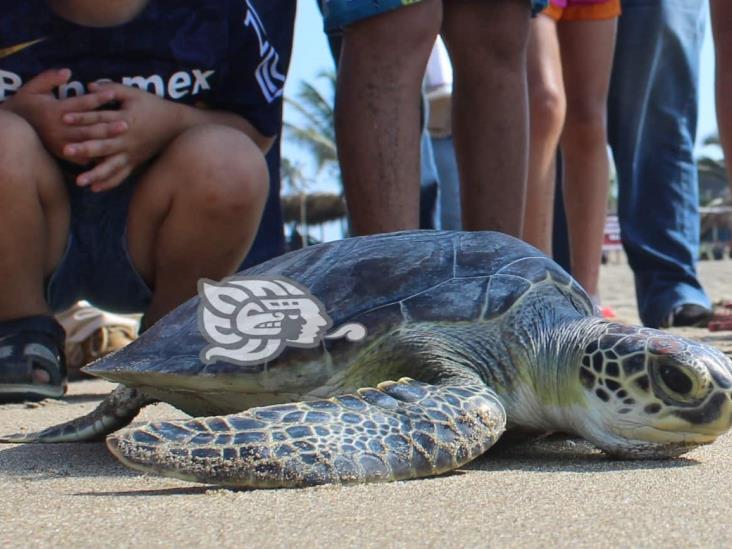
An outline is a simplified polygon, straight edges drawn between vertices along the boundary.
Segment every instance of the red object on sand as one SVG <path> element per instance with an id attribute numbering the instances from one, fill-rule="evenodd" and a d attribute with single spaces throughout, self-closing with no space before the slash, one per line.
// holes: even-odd
<path id="1" fill-rule="evenodd" d="M 730 315 L 731 318 L 724 320 L 711 320 L 707 327 L 709 331 L 719 331 L 732 330 L 732 315 Z"/>
<path id="2" fill-rule="evenodd" d="M 715 314 L 712 320 L 710 320 L 707 327 L 709 331 L 721 331 L 732 330 L 732 301 L 726 301 L 721 304 L 722 313 Z"/>

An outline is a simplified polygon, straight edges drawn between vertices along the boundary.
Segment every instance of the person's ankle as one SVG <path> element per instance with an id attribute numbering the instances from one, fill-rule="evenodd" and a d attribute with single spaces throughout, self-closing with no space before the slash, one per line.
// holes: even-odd
<path id="1" fill-rule="evenodd" d="M 0 322 L 7 322 L 30 317 L 45 316 L 53 316 L 53 314 L 48 306 L 34 306 L 30 307 L 22 307 L 0 308 Z"/>

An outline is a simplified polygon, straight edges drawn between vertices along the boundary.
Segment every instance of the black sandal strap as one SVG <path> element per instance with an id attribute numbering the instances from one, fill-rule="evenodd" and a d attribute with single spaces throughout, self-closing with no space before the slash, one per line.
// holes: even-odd
<path id="1" fill-rule="evenodd" d="M 63 328 L 53 316 L 47 315 L 36 315 L 3 321 L 0 321 L 0 343 L 4 337 L 14 335 L 23 332 L 33 332 L 45 334 L 53 338 L 56 343 L 63 347 L 65 340 L 66 333 Z"/>
<path id="2" fill-rule="evenodd" d="M 5 385 L 32 383 L 32 373 L 34 369 L 43 369 L 49 376 L 49 386 L 61 386 L 65 383 L 67 374 L 64 353 L 65 331 L 53 316 L 37 315 L 13 320 L 0 322 L 0 382 Z"/>

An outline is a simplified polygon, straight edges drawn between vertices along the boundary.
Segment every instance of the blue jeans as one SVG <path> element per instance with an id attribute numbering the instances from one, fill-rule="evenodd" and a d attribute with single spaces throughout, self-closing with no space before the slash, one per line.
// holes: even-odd
<path id="1" fill-rule="evenodd" d="M 440 229 L 439 219 L 440 211 L 438 198 L 440 193 L 438 176 L 435 164 L 431 141 L 426 129 L 422 129 L 420 148 L 420 221 L 419 229 Z"/>
<path id="2" fill-rule="evenodd" d="M 698 101 L 698 72 L 705 20 L 704 0 L 623 0 L 623 16 L 619 20 L 618 37 L 609 102 L 609 140 L 617 167 L 619 190 L 619 217 L 624 247 L 635 276 L 636 292 L 641 320 L 647 326 L 658 327 L 676 306 L 689 302 L 710 308 L 711 304 L 698 279 L 695 266 L 699 250 L 700 227 L 697 176 L 693 155 L 696 130 Z"/>
<path id="3" fill-rule="evenodd" d="M 460 195 L 460 182 L 452 135 L 447 137 L 433 137 L 431 141 L 434 156 L 434 160 L 440 183 L 440 217 L 442 230 L 462 230 Z"/>

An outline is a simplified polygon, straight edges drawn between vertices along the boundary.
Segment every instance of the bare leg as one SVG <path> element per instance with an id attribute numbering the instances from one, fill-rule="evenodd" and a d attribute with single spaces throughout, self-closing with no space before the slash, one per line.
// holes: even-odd
<path id="1" fill-rule="evenodd" d="M 530 17 L 529 6 L 527 0 L 445 1 L 442 33 L 452 59 L 455 73 L 453 97 L 453 130 L 461 178 L 463 226 L 466 230 L 497 230 L 517 236 L 521 236 L 528 161 L 528 115 L 526 73 L 526 51 Z"/>
<path id="2" fill-rule="evenodd" d="M 565 21 L 558 25 L 568 109 L 561 145 L 565 162 L 564 193 L 569 233 L 572 274 L 592 296 L 597 296 L 603 237 L 607 208 L 609 180 L 606 115 L 608 88 L 614 50 L 617 19 L 593 21 Z"/>
<path id="3" fill-rule="evenodd" d="M 728 172 L 732 174 L 732 6 L 729 0 L 711 0 L 712 25 L 715 48 L 715 59 L 716 67 L 715 76 L 716 98 L 716 108 L 720 139 L 726 160 Z M 732 175 L 730 181 L 732 186 Z"/>
<path id="4" fill-rule="evenodd" d="M 359 235 L 419 228 L 419 175 L 420 117 L 419 100 L 423 75 L 441 20 L 441 0 L 425 0 L 415 5 L 394 10 L 351 25 L 345 30 L 338 81 L 335 117 L 338 151 L 351 221 L 352 232 Z"/>
<path id="5" fill-rule="evenodd" d="M 268 174 L 263 155 L 250 139 L 242 133 L 227 127 L 211 125 L 189 130 L 176 139 L 141 179 L 131 202 L 128 225 L 130 255 L 141 275 L 154 288 L 154 295 L 145 317 L 146 323 L 150 325 L 176 306 L 195 294 L 198 279 L 204 277 L 219 279 L 233 273 L 244 258 L 255 236 L 267 195 Z"/>
<path id="6" fill-rule="evenodd" d="M 553 211 L 556 173 L 556 155 L 566 111 L 565 94 L 556 22 L 548 16 L 540 16 L 532 21 L 528 50 L 527 68 L 530 114 L 530 138 L 527 195 L 523 233 L 524 240 L 552 256 Z"/>
<path id="7" fill-rule="evenodd" d="M 39 314 L 51 314 L 43 292 L 45 278 L 50 275 L 62 257 L 68 237 L 70 217 L 68 199 L 61 174 L 54 160 L 44 148 L 32 127 L 24 119 L 0 109 L 0 209 L 0 278 L 3 284 L 3 290 L 0 294 L 0 320 L 8 320 Z"/>

